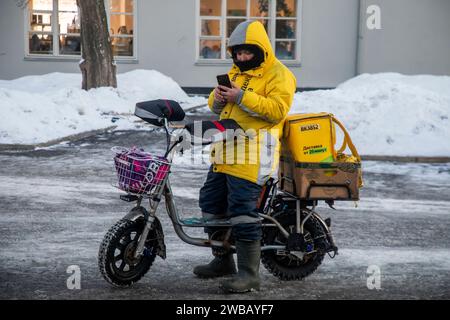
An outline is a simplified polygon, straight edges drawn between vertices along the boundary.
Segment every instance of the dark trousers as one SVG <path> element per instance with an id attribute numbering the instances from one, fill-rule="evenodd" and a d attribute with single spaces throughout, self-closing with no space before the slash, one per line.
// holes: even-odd
<path id="1" fill-rule="evenodd" d="M 217 173 L 213 172 L 211 167 L 208 173 L 206 181 L 200 191 L 199 205 L 205 218 L 209 216 L 224 217 L 229 218 L 232 224 L 232 236 L 237 240 L 260 240 L 262 234 L 261 223 L 257 211 L 257 201 L 261 192 L 262 187 L 256 184 L 246 180 L 222 173 Z M 206 231 L 212 232 L 211 227 Z"/>

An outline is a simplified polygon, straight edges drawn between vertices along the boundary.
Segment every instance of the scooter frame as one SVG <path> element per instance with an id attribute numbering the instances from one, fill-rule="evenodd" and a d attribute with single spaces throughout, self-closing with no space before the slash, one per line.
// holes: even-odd
<path id="1" fill-rule="evenodd" d="M 132 196 L 131 201 L 138 200 L 135 208 L 128 213 L 125 218 L 132 221 L 144 217 L 145 225 L 139 240 L 133 257 L 138 258 L 144 254 L 146 240 L 156 218 L 156 212 L 162 198 L 164 195 L 166 207 L 166 210 L 170 218 L 175 231 L 179 238 L 185 242 L 192 245 L 206 247 L 220 247 L 234 250 L 236 248 L 225 241 L 191 237 L 184 231 L 183 227 L 226 227 L 231 228 L 231 223 L 227 220 L 214 220 L 195 223 L 187 223 L 179 215 L 170 183 L 169 177 L 171 172 L 168 173 L 162 183 L 149 195 Z M 323 227 L 326 233 L 328 240 L 333 244 L 330 228 L 314 209 L 301 208 L 301 200 L 292 195 L 286 194 L 289 197 L 295 199 L 296 203 L 296 233 L 303 234 L 304 225 L 309 218 L 315 217 Z M 271 216 L 271 204 L 277 192 L 274 186 L 270 186 L 271 190 L 266 194 L 271 193 L 270 200 L 268 196 L 262 199 L 263 213 L 259 213 L 262 223 L 263 228 L 270 227 L 274 227 L 278 228 L 283 236 L 287 238 L 291 235 L 278 221 Z M 182 129 L 177 129 L 170 132 L 167 119 L 164 119 L 164 127 L 168 141 L 166 157 L 170 165 L 176 152 L 175 146 L 183 141 Z M 286 250 L 286 246 L 274 245 L 262 245 L 260 251 L 269 250 Z M 145 197 L 149 199 L 149 210 L 139 210 Z M 125 200 L 130 201 L 130 197 L 120 197 Z M 302 210 L 306 216 L 303 220 L 301 216 Z M 304 253 L 298 252 L 297 255 L 303 255 Z"/>

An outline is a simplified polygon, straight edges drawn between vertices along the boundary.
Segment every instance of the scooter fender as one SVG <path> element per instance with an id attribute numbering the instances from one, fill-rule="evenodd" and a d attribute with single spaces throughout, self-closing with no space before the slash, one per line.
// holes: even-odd
<path id="1" fill-rule="evenodd" d="M 141 206 L 137 206 L 130 210 L 130 211 L 122 218 L 126 220 L 135 221 L 139 219 L 139 218 L 143 218 L 146 220 L 148 219 L 149 215 L 148 211 L 143 207 Z"/>
<path id="2" fill-rule="evenodd" d="M 152 230 L 155 230 L 157 239 L 157 243 L 156 254 L 163 259 L 167 258 L 166 257 L 166 246 L 164 240 L 164 235 L 161 223 L 157 217 L 153 217 L 154 219 L 152 226 Z M 131 221 L 136 221 L 139 219 L 144 219 L 144 221 L 147 221 L 149 217 L 148 211 L 142 206 L 132 208 L 129 213 L 122 218 Z"/>
<path id="3" fill-rule="evenodd" d="M 336 247 L 330 228 L 321 216 L 315 212 L 314 211 L 313 215 L 319 222 L 325 230 L 327 234 L 327 239 L 328 241 L 332 246 L 335 250 L 336 254 L 338 248 Z"/>

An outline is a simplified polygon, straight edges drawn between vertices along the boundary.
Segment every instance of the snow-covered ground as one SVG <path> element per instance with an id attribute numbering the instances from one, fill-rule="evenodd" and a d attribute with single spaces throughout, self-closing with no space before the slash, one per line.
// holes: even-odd
<path id="1" fill-rule="evenodd" d="M 193 266 L 209 262 L 211 258 L 210 250 L 186 244 L 177 237 L 161 203 L 157 214 L 162 223 L 167 247 L 167 260 L 158 258 L 148 273 L 129 290 L 119 290 L 111 286 L 102 278 L 97 265 L 98 248 L 107 230 L 132 208 L 133 204 L 119 200 L 120 191 L 110 185 L 115 176 L 110 148 L 114 145 L 129 145 L 150 146 L 153 153 L 161 154 L 165 148 L 163 131 L 115 131 L 87 138 L 81 141 L 27 152 L 0 152 L 0 179 L 3 187 L 0 192 L 0 299 L 185 299 L 207 300 L 224 299 L 287 300 L 310 299 L 450 299 L 450 235 L 450 163 L 430 164 L 364 161 L 365 188 L 361 189 L 361 201 L 356 209 L 353 202 L 335 202 L 336 212 L 321 202 L 317 209 L 323 218 L 331 217 L 331 224 L 339 255 L 334 259 L 326 258 L 316 272 L 302 281 L 280 281 L 261 265 L 262 291 L 246 295 L 230 296 L 223 295 L 218 288 L 217 279 L 205 280 L 197 278 L 192 273 Z M 185 217 L 199 217 L 198 192 L 206 177 L 207 166 L 194 164 L 186 159 L 186 155 L 175 162 L 171 176 L 172 187 L 180 213 Z M 66 268 L 76 265 L 81 269 L 81 290 L 69 290 L 66 285 L 69 275 Z M 368 288 L 369 267 L 375 266 L 380 270 L 380 290 Z M 204 237 L 203 228 L 188 228 L 188 234 L 197 237 Z"/>
<path id="2" fill-rule="evenodd" d="M 409 76 L 393 73 L 364 74 L 343 83 L 333 90 L 323 90 L 296 94 L 291 112 L 332 112 L 345 124 L 360 154 L 366 155 L 423 156 L 450 156 L 450 84 L 450 77 L 425 75 Z M 201 97 L 190 97 L 170 78 L 154 70 L 137 70 L 118 75 L 118 89 L 106 88 L 93 89 L 87 92 L 80 89 L 82 75 L 55 73 L 39 76 L 30 76 L 10 81 L 0 80 L 0 144 L 35 144 L 90 130 L 105 128 L 116 124 L 120 130 L 135 128 L 135 116 L 128 116 L 133 112 L 135 103 L 139 101 L 162 98 L 173 99 L 180 102 L 185 109 L 206 103 L 206 99 Z M 111 117 L 120 115 L 120 120 L 113 123 Z"/>

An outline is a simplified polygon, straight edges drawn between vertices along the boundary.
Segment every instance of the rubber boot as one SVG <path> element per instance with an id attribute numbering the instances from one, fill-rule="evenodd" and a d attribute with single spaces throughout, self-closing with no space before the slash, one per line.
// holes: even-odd
<path id="1" fill-rule="evenodd" d="M 260 241 L 246 241 L 238 240 L 236 243 L 238 270 L 238 274 L 228 281 L 224 281 L 220 284 L 220 288 L 227 293 L 241 293 L 260 289 L 259 267 L 260 265 L 261 248 Z"/>
<path id="2" fill-rule="evenodd" d="M 216 256 L 209 264 L 196 266 L 193 271 L 194 274 L 201 278 L 212 278 L 224 276 L 234 274 L 236 274 L 236 268 L 232 252 L 220 256 Z"/>

